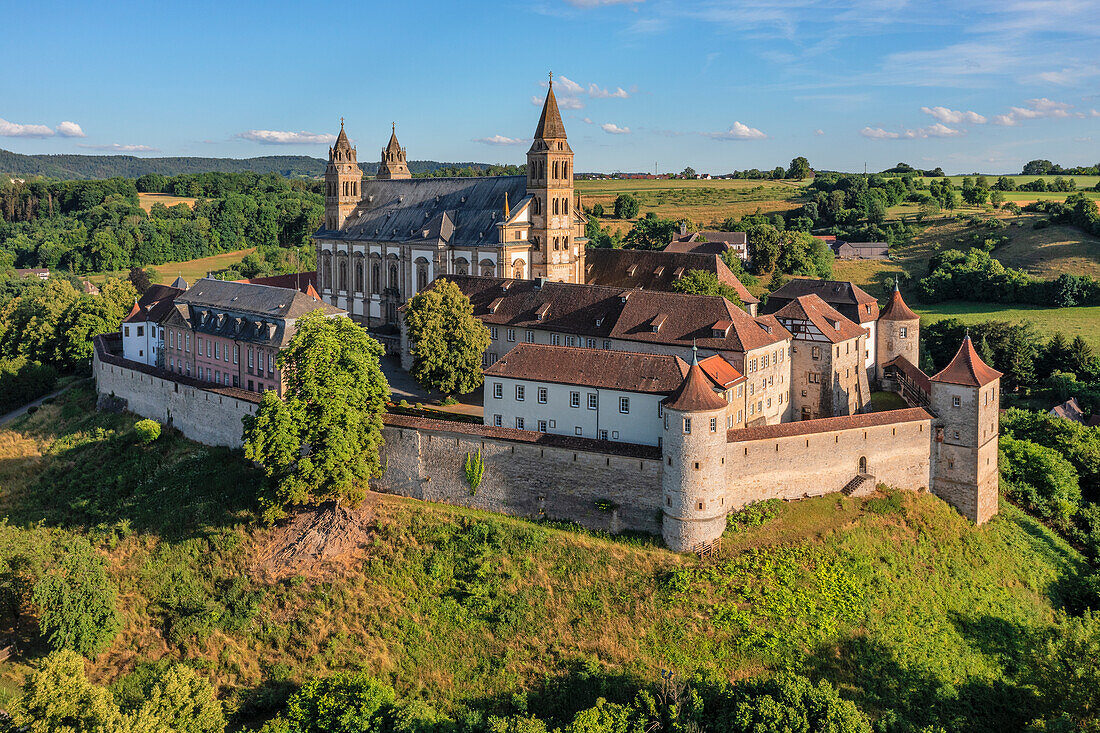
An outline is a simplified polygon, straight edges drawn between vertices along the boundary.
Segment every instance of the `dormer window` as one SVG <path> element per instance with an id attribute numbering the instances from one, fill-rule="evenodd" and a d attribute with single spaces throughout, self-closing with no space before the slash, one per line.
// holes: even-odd
<path id="1" fill-rule="evenodd" d="M 840 330 L 840 322 L 835 320 L 834 319 L 831 323 L 833 328 L 838 331 Z"/>
<path id="2" fill-rule="evenodd" d="M 732 325 L 732 321 L 718 321 L 712 327 L 712 338 L 726 338 Z"/>
<path id="3" fill-rule="evenodd" d="M 627 273 L 629 277 L 633 277 L 635 274 L 637 270 L 637 266 L 636 265 L 632 265 L 628 268 Z"/>
<path id="4" fill-rule="evenodd" d="M 663 314 L 657 314 L 654 318 L 651 324 L 651 328 L 653 333 L 657 333 L 667 320 L 667 315 Z"/>
<path id="5" fill-rule="evenodd" d="M 489 304 L 488 309 L 490 313 L 495 313 L 503 301 L 503 297 L 495 299 Z"/>
<path id="6" fill-rule="evenodd" d="M 546 303 L 539 307 L 536 311 L 536 318 L 540 321 L 544 320 L 550 311 L 550 304 Z"/>
<path id="7" fill-rule="evenodd" d="M 507 279 L 502 282 L 500 286 L 502 291 L 506 292 L 514 283 L 514 280 L 510 279 Z"/>
<path id="8" fill-rule="evenodd" d="M 681 267 L 676 269 L 673 274 L 673 278 L 676 280 L 682 279 L 684 272 L 684 268 Z"/>
<path id="9" fill-rule="evenodd" d="M 654 276 L 659 277 L 663 274 L 664 270 L 664 266 L 658 266 L 654 271 Z"/>

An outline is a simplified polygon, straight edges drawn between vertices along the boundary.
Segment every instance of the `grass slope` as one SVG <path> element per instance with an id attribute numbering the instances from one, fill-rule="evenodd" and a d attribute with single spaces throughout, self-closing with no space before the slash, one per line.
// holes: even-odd
<path id="1" fill-rule="evenodd" d="M 516 692 L 531 687 L 534 713 L 540 691 L 567 688 L 580 672 L 604 681 L 584 688 L 591 693 L 656 678 L 663 667 L 740 678 L 767 670 L 792 669 L 827 677 L 869 711 L 923 725 L 937 722 L 950 730 L 1017 730 L 1028 717 L 1029 693 L 1014 682 L 1026 634 L 1049 623 L 1081 563 L 1079 555 L 1043 527 L 1010 507 L 988 525 L 975 529 L 937 498 L 916 493 L 866 500 L 832 496 L 783 505 L 769 524 L 727 534 L 724 558 L 709 564 L 668 552 L 650 540 L 612 539 L 485 513 L 383 496 L 372 508 L 373 539 L 361 553 L 337 568 L 267 584 L 251 571 L 270 530 L 250 525 L 248 489 L 259 477 L 237 454 L 196 445 L 168 432 L 148 448 L 134 444 L 131 417 L 92 413 L 94 395 L 83 389 L 0 434 L 0 549 L 42 547 L 47 557 L 67 535 L 87 535 L 102 549 L 119 589 L 126 627 L 110 649 L 92 662 L 92 674 L 101 681 L 116 679 L 142 659 L 187 658 L 211 676 L 242 721 L 254 723 L 277 706 L 292 682 L 327 670 L 364 667 L 395 685 L 402 695 L 422 696 L 443 709 L 458 704 L 505 710 Z M 0 705 L 43 649 L 29 634 L 26 655 L 0 664 Z M 575 699 L 578 709 L 592 704 L 585 693 Z"/>

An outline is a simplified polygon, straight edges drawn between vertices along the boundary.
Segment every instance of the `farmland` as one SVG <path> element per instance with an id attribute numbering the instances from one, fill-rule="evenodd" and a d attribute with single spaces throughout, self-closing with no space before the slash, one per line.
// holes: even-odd
<path id="1" fill-rule="evenodd" d="M 160 203 L 169 208 L 178 204 L 183 204 L 192 209 L 197 199 L 192 197 L 182 197 L 164 193 L 138 193 L 139 205 L 148 213 L 154 204 Z"/>
<path id="2" fill-rule="evenodd" d="M 170 284 L 177 276 L 181 276 L 190 284 L 212 272 L 236 265 L 246 256 L 255 251 L 255 248 L 247 248 L 182 262 L 173 262 L 147 267 L 151 280 L 155 283 Z M 89 274 L 86 278 L 99 286 L 109 277 L 126 278 L 128 271 Z"/>

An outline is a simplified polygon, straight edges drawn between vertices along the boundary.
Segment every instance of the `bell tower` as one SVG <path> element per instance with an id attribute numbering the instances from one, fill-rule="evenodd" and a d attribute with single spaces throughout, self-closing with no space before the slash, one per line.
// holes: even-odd
<path id="1" fill-rule="evenodd" d="M 380 164 L 376 176 L 376 180 L 397 180 L 410 179 L 411 175 L 407 163 L 407 152 L 405 148 L 401 147 L 396 137 L 395 124 L 393 122 L 390 141 L 381 153 Z"/>
<path id="2" fill-rule="evenodd" d="M 549 88 L 531 147 L 527 154 L 527 192 L 534 197 L 531 207 L 531 236 L 532 277 L 545 277 L 552 281 L 579 283 L 585 282 L 583 225 L 575 225 L 573 169 L 573 152 L 570 147 L 554 93 L 551 73 Z"/>
<path id="3" fill-rule="evenodd" d="M 325 175 L 325 228 L 329 230 L 339 230 L 360 199 L 360 189 L 362 173 L 358 166 L 356 149 L 351 146 L 344 130 L 344 121 L 341 117 L 341 129 L 335 144 L 329 151 L 329 160 Z"/>

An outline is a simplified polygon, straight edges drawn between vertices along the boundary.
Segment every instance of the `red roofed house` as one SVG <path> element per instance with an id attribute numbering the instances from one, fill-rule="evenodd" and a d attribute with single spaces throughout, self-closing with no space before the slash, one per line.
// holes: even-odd
<path id="1" fill-rule="evenodd" d="M 690 367 L 677 356 L 521 343 L 485 370 L 484 417 L 485 425 L 646 445 L 661 446 L 664 429 L 664 404 L 671 401 L 685 402 L 684 392 Z M 697 363 L 709 402 L 721 407 L 737 402 L 717 427 L 722 431 L 744 427 L 744 377 L 720 356 L 715 355 Z"/>
<path id="2" fill-rule="evenodd" d="M 867 335 L 864 329 L 841 314 L 815 294 L 796 297 L 773 314 L 793 336 L 791 362 L 791 400 L 794 418 L 803 420 L 856 414 L 866 411 L 870 406 L 869 382 L 864 363 Z"/>

